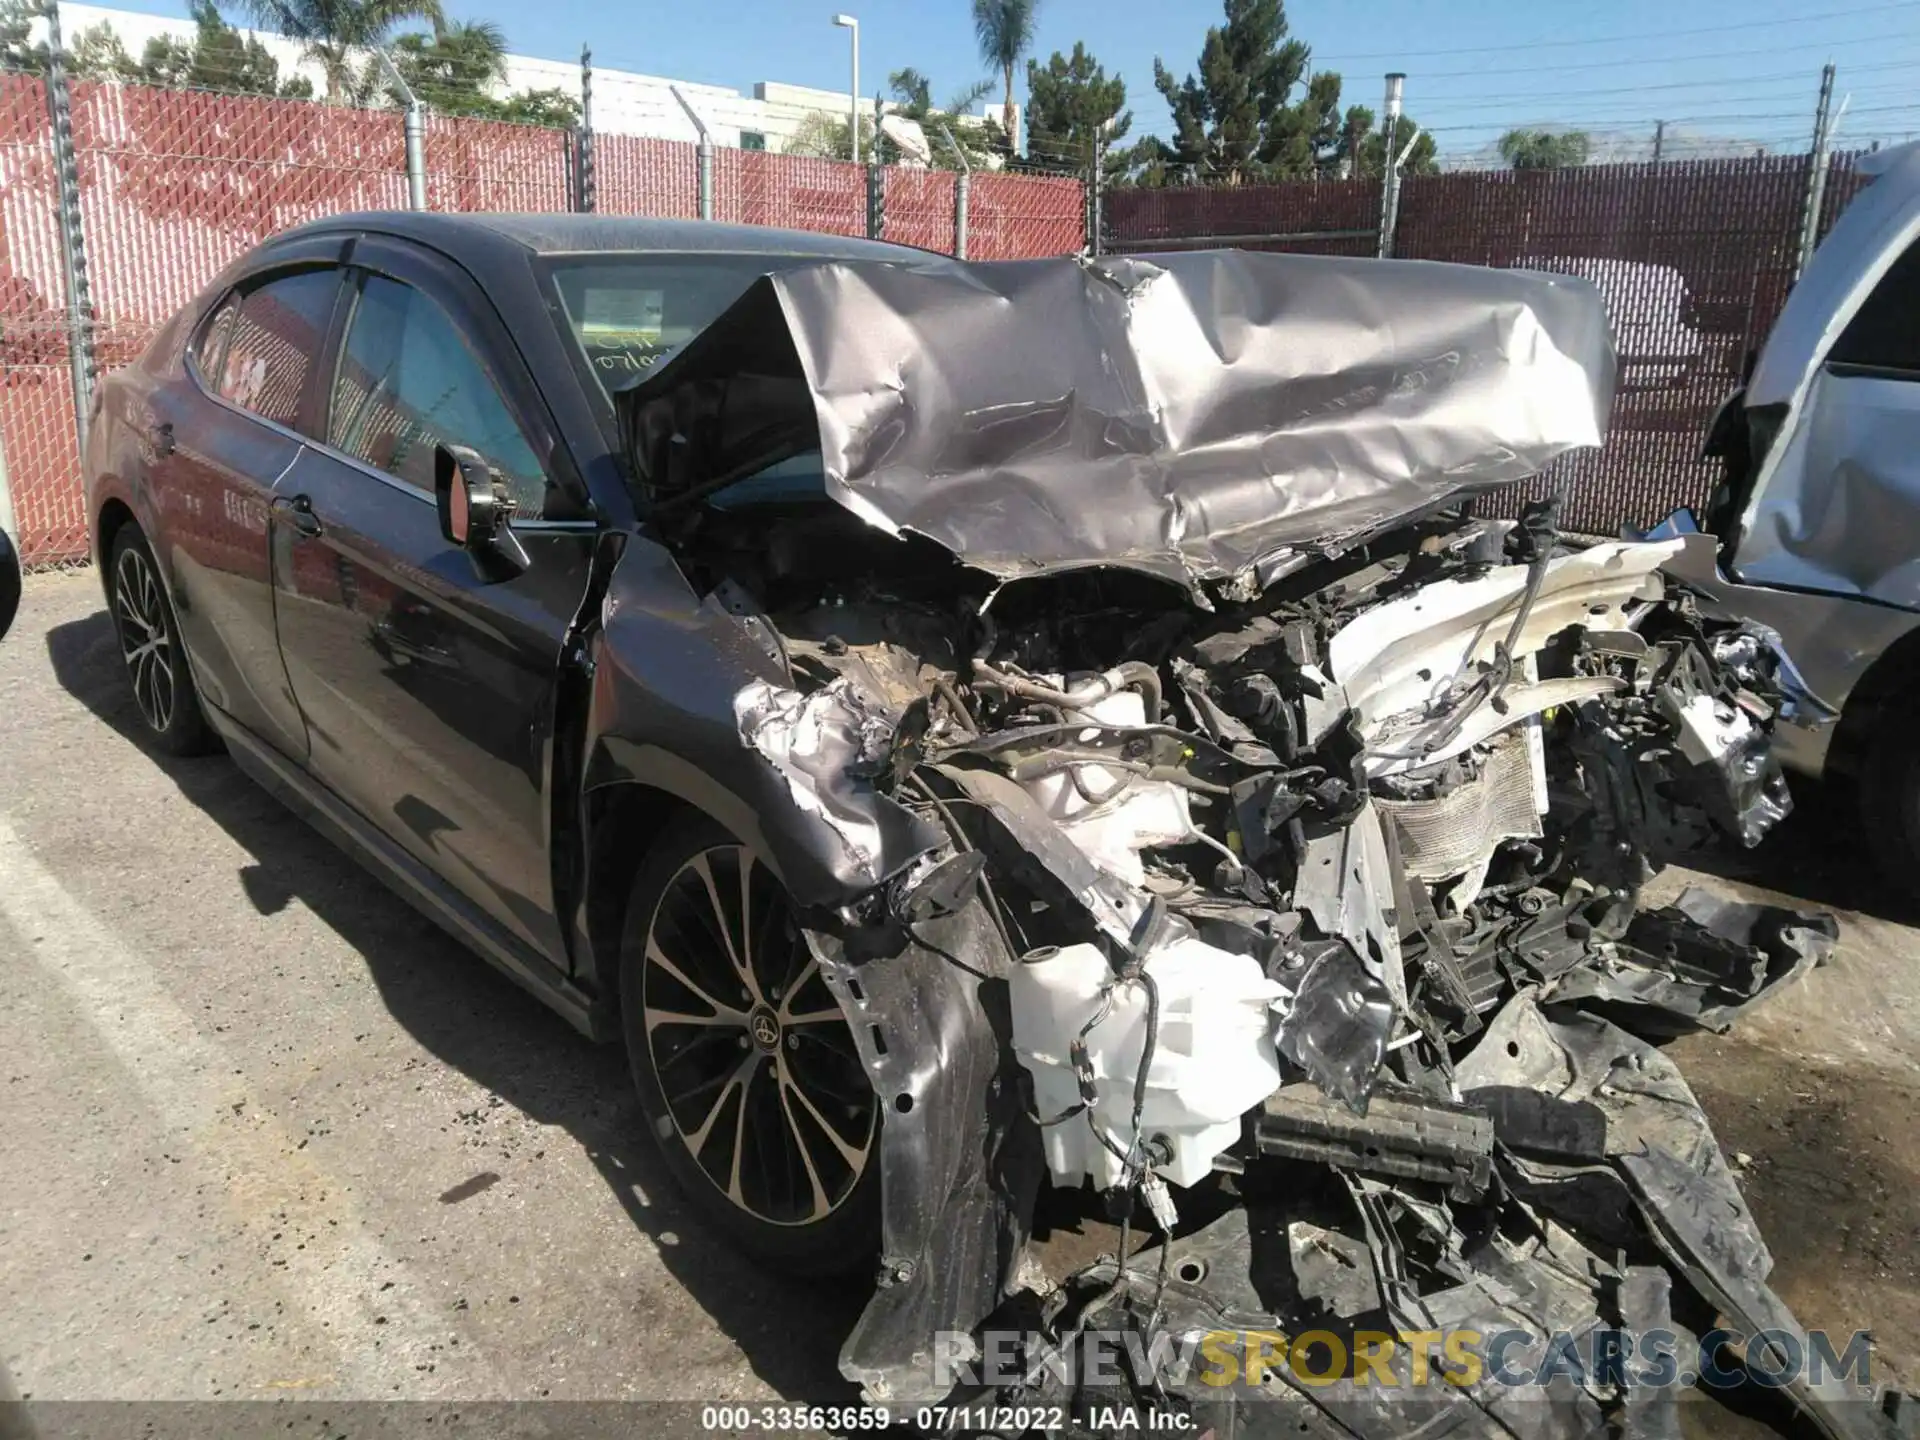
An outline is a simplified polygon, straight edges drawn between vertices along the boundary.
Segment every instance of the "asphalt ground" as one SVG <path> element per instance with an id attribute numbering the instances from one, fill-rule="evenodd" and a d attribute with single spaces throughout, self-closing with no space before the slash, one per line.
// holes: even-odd
<path id="1" fill-rule="evenodd" d="M 493 1402 L 692 1401 L 625 1433 L 699 1432 L 701 1402 L 852 1404 L 834 1358 L 864 1299 L 858 1286 L 790 1283 L 732 1255 L 672 1188 L 645 1132 L 618 1049 L 593 1046 L 415 912 L 219 757 L 177 762 L 143 749 L 95 575 L 30 577 L 19 622 L 0 648 L 0 1392 L 38 1402 L 122 1402 L 39 1412 L 41 1431 L 150 1432 L 157 1402 L 291 1401 L 259 1428 L 285 1434 L 318 1415 L 334 1433 L 375 1433 L 396 1415 L 439 1420 L 438 1433 L 561 1433 L 550 1417 L 591 1411 Z M 1691 1036 L 1673 1048 L 1718 1128 L 1776 1258 L 1776 1284 L 1805 1325 L 1873 1331 L 1877 1379 L 1920 1389 L 1920 937 L 1875 878 L 1843 811 L 1815 802 L 1754 854 L 1715 858 L 1716 876 L 1662 878 L 1837 908 L 1845 931 L 1838 958 L 1725 1037 Z M 432 1412 L 363 1409 L 346 1425 L 340 1404 L 431 1401 Z M 1097 1250 L 1104 1235 L 1091 1224 L 1052 1243 Z"/>

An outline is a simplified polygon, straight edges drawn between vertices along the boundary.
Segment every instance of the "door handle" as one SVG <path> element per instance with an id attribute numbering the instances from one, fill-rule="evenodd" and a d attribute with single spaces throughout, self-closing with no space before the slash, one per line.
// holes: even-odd
<path id="1" fill-rule="evenodd" d="M 272 510 L 303 536 L 316 537 L 323 533 L 323 525 L 313 509 L 310 497 L 302 492 L 291 497 L 279 496 L 272 501 Z"/>
<path id="2" fill-rule="evenodd" d="M 172 455 L 176 449 L 173 421 L 152 424 L 148 428 L 149 441 L 156 457 L 162 458 Z"/>

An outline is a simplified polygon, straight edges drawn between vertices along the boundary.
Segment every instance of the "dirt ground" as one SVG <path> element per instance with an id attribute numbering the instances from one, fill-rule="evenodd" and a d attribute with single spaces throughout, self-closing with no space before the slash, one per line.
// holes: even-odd
<path id="1" fill-rule="evenodd" d="M 22 617 L 0 654 L 0 1383 L 41 1399 L 383 1397 L 462 1402 L 537 1398 L 850 1401 L 833 1359 L 862 1298 L 855 1289 L 791 1285 L 732 1257 L 671 1188 L 646 1138 L 617 1052 L 592 1047 L 414 913 L 218 758 L 163 763 L 141 748 L 94 575 L 31 579 Z M 1873 1332 L 1878 1380 L 1920 1389 L 1920 928 L 1872 875 L 1845 811 L 1813 802 L 1756 853 L 1715 857 L 1713 876 L 1663 876 L 1668 894 L 1695 880 L 1731 894 L 1834 908 L 1844 927 L 1838 957 L 1725 1037 L 1691 1036 L 1672 1047 L 1719 1131 L 1777 1259 L 1776 1285 L 1805 1325 Z M 1767 1433 L 1718 1419 L 1700 1434 Z"/>

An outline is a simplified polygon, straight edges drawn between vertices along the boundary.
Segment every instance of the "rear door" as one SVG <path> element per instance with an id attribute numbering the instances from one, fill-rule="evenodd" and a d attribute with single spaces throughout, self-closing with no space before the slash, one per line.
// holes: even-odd
<path id="1" fill-rule="evenodd" d="M 1914 244 L 1882 277 L 1820 364 L 1792 427 L 1756 491 L 1735 564 L 1741 580 L 1871 597 L 1911 608 L 1920 606 L 1920 549 L 1914 542 L 1920 523 L 1920 243 Z"/>
<path id="2" fill-rule="evenodd" d="M 247 278 L 220 300 L 190 340 L 182 380 L 151 392 L 147 438 L 177 612 L 202 694 L 249 731 L 297 760 L 306 754 L 306 735 L 275 640 L 270 565 L 269 505 L 275 480 L 292 465 L 304 442 L 299 428 L 307 415 L 343 272 L 337 265 L 306 259 L 279 263 Z"/>
<path id="3" fill-rule="evenodd" d="M 548 842 L 554 698 L 562 639 L 583 598 L 595 534 L 581 488 L 529 376 L 491 306 L 463 271 L 398 241 L 366 240 L 356 247 L 339 318 L 322 434 L 277 482 L 273 504 L 291 539 L 276 561 L 278 640 L 311 741 L 311 771 L 377 827 L 525 942 L 563 968 L 567 956 L 553 912 L 553 879 Z M 473 447 L 512 488 L 520 507 L 514 529 L 533 563 L 517 577 L 489 582 L 440 533 L 432 486 L 435 447 L 442 442 Z"/>

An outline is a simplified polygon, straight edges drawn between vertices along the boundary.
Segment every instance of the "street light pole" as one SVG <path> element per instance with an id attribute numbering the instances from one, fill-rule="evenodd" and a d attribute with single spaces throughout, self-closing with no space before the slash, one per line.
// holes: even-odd
<path id="1" fill-rule="evenodd" d="M 859 27 L 857 18 L 844 12 L 833 16 L 833 24 L 850 30 L 851 46 L 850 133 L 851 155 L 853 163 L 859 163 L 861 156 L 860 118 L 859 99 L 860 92 L 859 71 Z"/>

